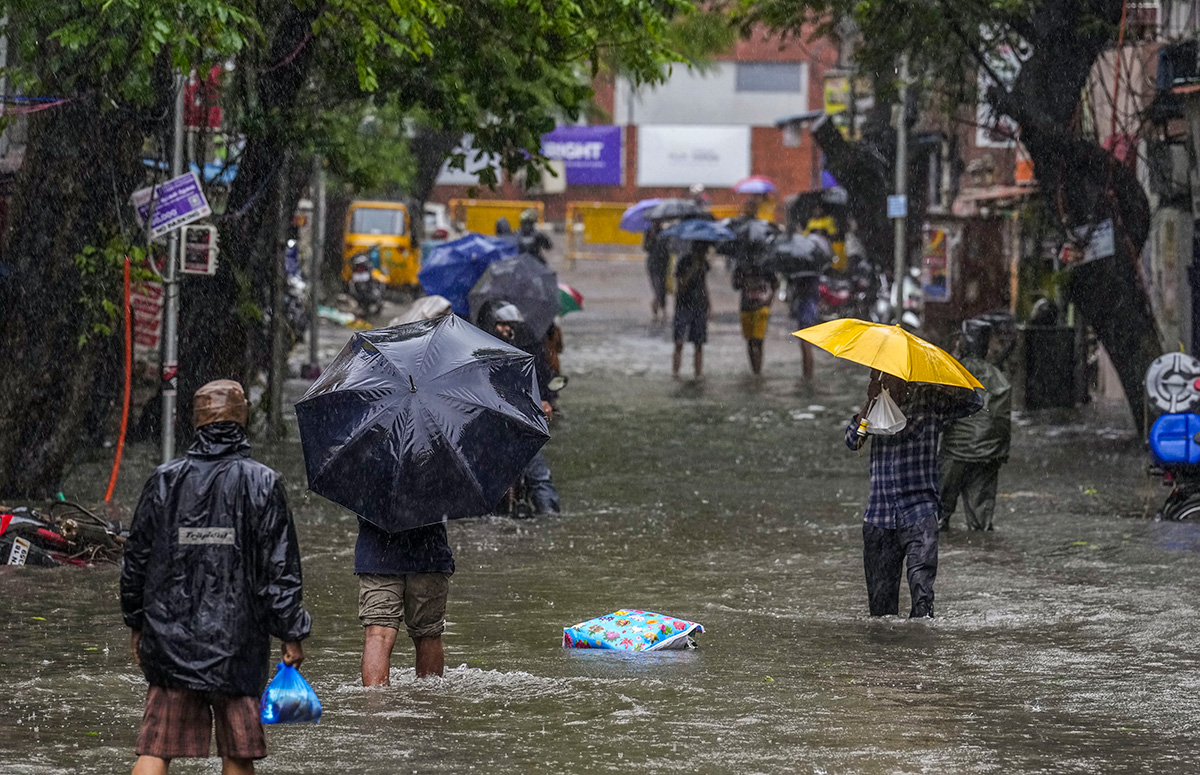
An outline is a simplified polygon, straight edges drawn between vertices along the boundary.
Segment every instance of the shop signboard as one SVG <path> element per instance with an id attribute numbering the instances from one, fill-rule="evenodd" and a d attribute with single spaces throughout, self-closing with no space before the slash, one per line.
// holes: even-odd
<path id="1" fill-rule="evenodd" d="M 542 136 L 541 154 L 550 160 L 561 162 L 565 170 L 567 186 L 599 185 L 618 186 L 622 184 L 622 128 L 618 126 L 561 126 Z"/>

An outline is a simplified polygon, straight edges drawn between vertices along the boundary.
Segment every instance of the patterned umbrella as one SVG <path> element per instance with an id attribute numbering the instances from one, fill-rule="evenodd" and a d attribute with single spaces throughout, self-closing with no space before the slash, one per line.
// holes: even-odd
<path id="1" fill-rule="evenodd" d="M 559 315 L 565 315 L 574 311 L 581 311 L 583 308 L 583 297 L 581 293 L 569 285 L 558 282 L 560 309 Z"/>

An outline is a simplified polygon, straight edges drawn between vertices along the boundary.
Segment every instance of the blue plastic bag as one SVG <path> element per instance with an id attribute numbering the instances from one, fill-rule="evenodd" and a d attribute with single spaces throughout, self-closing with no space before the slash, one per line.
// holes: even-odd
<path id="1" fill-rule="evenodd" d="M 322 706 L 315 692 L 297 669 L 280 662 L 277 666 L 276 674 L 264 692 L 261 702 L 260 720 L 264 724 L 318 722 L 322 714 Z"/>

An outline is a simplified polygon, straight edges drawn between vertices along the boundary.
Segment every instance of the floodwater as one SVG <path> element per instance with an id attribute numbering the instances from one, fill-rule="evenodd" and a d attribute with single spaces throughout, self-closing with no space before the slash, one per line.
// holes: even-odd
<path id="1" fill-rule="evenodd" d="M 860 515 L 866 492 L 866 457 L 845 450 L 841 429 L 866 384 L 863 370 L 822 358 L 814 387 L 799 384 L 798 351 L 776 306 L 763 380 L 749 379 L 725 273 L 713 272 L 716 307 L 704 382 L 670 379 L 667 329 L 649 325 L 641 267 L 607 264 L 566 274 L 586 295 L 587 311 L 567 318 L 564 367 L 572 376 L 547 452 L 567 510 L 562 516 L 521 521 L 497 518 L 455 522 L 449 530 L 459 569 L 451 584 L 445 679 L 414 682 L 407 639 L 397 644 L 390 689 L 361 689 L 351 516 L 316 496 L 307 497 L 296 438 L 255 452 L 287 475 L 304 557 L 306 602 L 316 621 L 303 670 L 325 703 L 321 724 L 268 729 L 270 756 L 259 771 L 287 773 L 650 773 L 1192 773 L 1200 759 L 1196 579 L 1200 573 L 1200 526 L 1145 520 L 1166 494 L 1143 475 L 1144 453 L 1118 406 L 1019 417 L 1011 463 L 1003 470 L 995 533 L 967 534 L 961 523 L 943 539 L 935 621 L 868 618 L 862 577 Z M 131 767 L 144 687 L 119 616 L 115 567 L 87 569 L 0 569 L 0 773 L 113 773 Z M 656 610 L 704 624 L 696 651 L 636 655 L 562 649 L 560 628 L 625 606 Z M 87 503 L 101 494 L 106 462 L 98 458 L 77 468 L 67 493 Z M 138 447 L 122 479 L 121 498 L 134 500 L 155 452 Z M 175 762 L 173 773 L 217 773 L 214 760 Z"/>

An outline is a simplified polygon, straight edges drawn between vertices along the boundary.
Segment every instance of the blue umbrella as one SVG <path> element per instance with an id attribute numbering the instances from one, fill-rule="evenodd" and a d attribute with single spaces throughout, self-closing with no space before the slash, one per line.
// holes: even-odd
<path id="1" fill-rule="evenodd" d="M 489 513 L 549 437 L 537 383 L 533 357 L 451 314 L 440 318 L 356 333 L 325 372 L 295 405 L 309 488 L 390 533 L 459 518 Z"/>
<path id="2" fill-rule="evenodd" d="M 468 294 L 490 264 L 498 260 L 515 256 L 518 252 L 517 246 L 511 242 L 474 233 L 469 233 L 463 237 L 433 248 L 418 275 L 419 282 L 427 294 L 440 295 L 449 300 L 455 313 L 464 316 L 469 314 Z"/>
<path id="3" fill-rule="evenodd" d="M 630 232 L 638 233 L 647 231 L 651 225 L 645 216 L 646 212 L 662 201 L 659 197 L 639 201 L 625 210 L 619 222 L 619 229 Z"/>
<path id="4" fill-rule="evenodd" d="M 666 237 L 670 237 L 685 241 L 723 242 L 736 239 L 736 235 L 728 228 L 710 220 L 698 219 L 689 219 L 681 222 L 664 229 L 661 234 Z"/>

